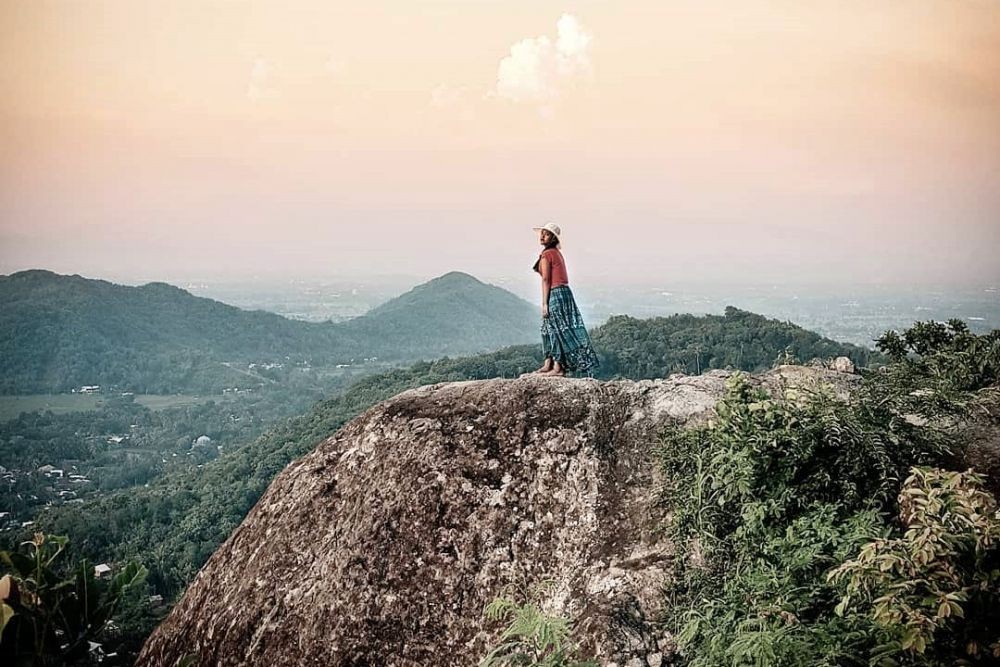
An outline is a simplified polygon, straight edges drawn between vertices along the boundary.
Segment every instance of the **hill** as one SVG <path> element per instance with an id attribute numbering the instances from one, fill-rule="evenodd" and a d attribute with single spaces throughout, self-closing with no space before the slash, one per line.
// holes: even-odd
<path id="1" fill-rule="evenodd" d="M 777 361 L 806 362 L 816 358 L 828 359 L 846 355 L 857 367 L 885 362 L 885 356 L 866 348 L 834 341 L 792 323 L 778 320 L 729 306 L 723 315 L 696 316 L 685 314 L 639 320 L 629 316 L 614 316 L 593 332 L 592 339 L 600 354 L 602 364 L 599 377 L 619 376 L 640 379 L 663 377 L 673 372 L 696 374 L 711 368 L 729 368 L 757 372 L 771 368 Z"/>
<path id="2" fill-rule="evenodd" d="M 339 325 L 342 331 L 359 340 L 387 338 L 397 341 L 395 345 L 413 346 L 423 350 L 423 358 L 468 354 L 497 348 L 505 344 L 534 342 L 538 338 L 539 316 L 537 308 L 504 289 L 484 283 L 465 273 L 451 272 L 420 285 L 359 317 Z"/>
<path id="3" fill-rule="evenodd" d="M 531 306 L 505 290 L 483 283 L 466 274 L 451 273 L 426 283 L 355 320 L 340 324 L 300 322 L 262 311 L 248 311 L 197 296 L 162 282 L 135 287 L 34 269 L 0 277 L 0 394 L 60 392 L 85 384 L 113 385 L 120 389 L 146 393 L 209 391 L 247 382 L 245 365 L 249 362 L 311 366 L 334 365 L 372 357 L 395 362 L 437 357 L 443 354 L 470 354 L 530 340 L 536 335 L 537 319 Z"/>

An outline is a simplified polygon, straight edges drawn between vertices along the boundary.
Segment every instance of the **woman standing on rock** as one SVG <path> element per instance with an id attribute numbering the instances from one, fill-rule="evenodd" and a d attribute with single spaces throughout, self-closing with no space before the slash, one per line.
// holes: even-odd
<path id="1" fill-rule="evenodd" d="M 590 375 L 599 363 L 581 315 L 569 286 L 565 262 L 560 249 L 560 228 L 552 222 L 532 229 L 539 232 L 539 241 L 544 248 L 532 269 L 540 274 L 542 283 L 542 324 L 541 328 L 544 363 L 535 373 L 550 376 L 563 376 L 568 371 L 580 375 Z"/>

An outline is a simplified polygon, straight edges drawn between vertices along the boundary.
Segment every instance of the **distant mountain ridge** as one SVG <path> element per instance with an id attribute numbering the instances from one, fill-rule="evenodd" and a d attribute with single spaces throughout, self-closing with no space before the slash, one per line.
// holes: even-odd
<path id="1" fill-rule="evenodd" d="M 295 321 L 267 311 L 249 311 L 192 294 L 171 284 L 156 282 L 136 287 L 42 270 L 31 270 L 0 277 L 0 394 L 63 391 L 82 384 L 112 384 L 135 391 L 215 390 L 236 379 L 220 361 L 308 361 L 314 365 L 345 363 L 368 356 L 396 362 L 481 352 L 537 338 L 536 309 L 515 295 L 463 273 L 451 272 L 417 287 L 358 318 L 340 324 Z"/>
<path id="2" fill-rule="evenodd" d="M 416 286 L 409 291 L 373 309 L 361 317 L 346 321 L 340 325 L 344 331 L 360 337 L 380 336 L 392 332 L 436 342 L 436 356 L 468 354 L 469 349 L 484 350 L 497 349 L 496 341 L 502 340 L 514 343 L 534 342 L 539 336 L 539 314 L 536 308 L 507 290 L 482 282 L 467 274 L 453 271 Z"/>

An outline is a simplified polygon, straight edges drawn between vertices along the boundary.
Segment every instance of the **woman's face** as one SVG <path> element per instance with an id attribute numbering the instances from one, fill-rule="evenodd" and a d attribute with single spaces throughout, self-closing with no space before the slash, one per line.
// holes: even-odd
<path id="1" fill-rule="evenodd" d="M 542 229 L 540 232 L 540 244 L 544 245 L 548 243 L 553 239 L 553 235 L 548 230 Z"/>

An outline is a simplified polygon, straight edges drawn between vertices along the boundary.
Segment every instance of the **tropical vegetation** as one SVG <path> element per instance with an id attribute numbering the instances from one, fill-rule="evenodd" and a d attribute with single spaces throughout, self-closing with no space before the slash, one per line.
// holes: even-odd
<path id="1" fill-rule="evenodd" d="M 683 665 L 924 665 L 993 664 L 1000 659 L 1000 521 L 995 500 L 984 488 L 984 479 L 974 472 L 947 469 L 962 453 L 961 427 L 981 400 L 977 391 L 995 387 L 1000 360 L 1000 331 L 976 337 L 957 319 L 946 324 L 922 323 L 903 333 L 887 332 L 877 343 L 894 361 L 885 368 L 867 372 L 861 388 L 845 401 L 826 391 L 774 397 L 736 375 L 711 424 L 693 429 L 668 431 L 658 457 L 671 483 L 666 497 L 676 511 L 669 529 L 681 550 L 668 599 L 666 623 L 678 640 Z"/>

